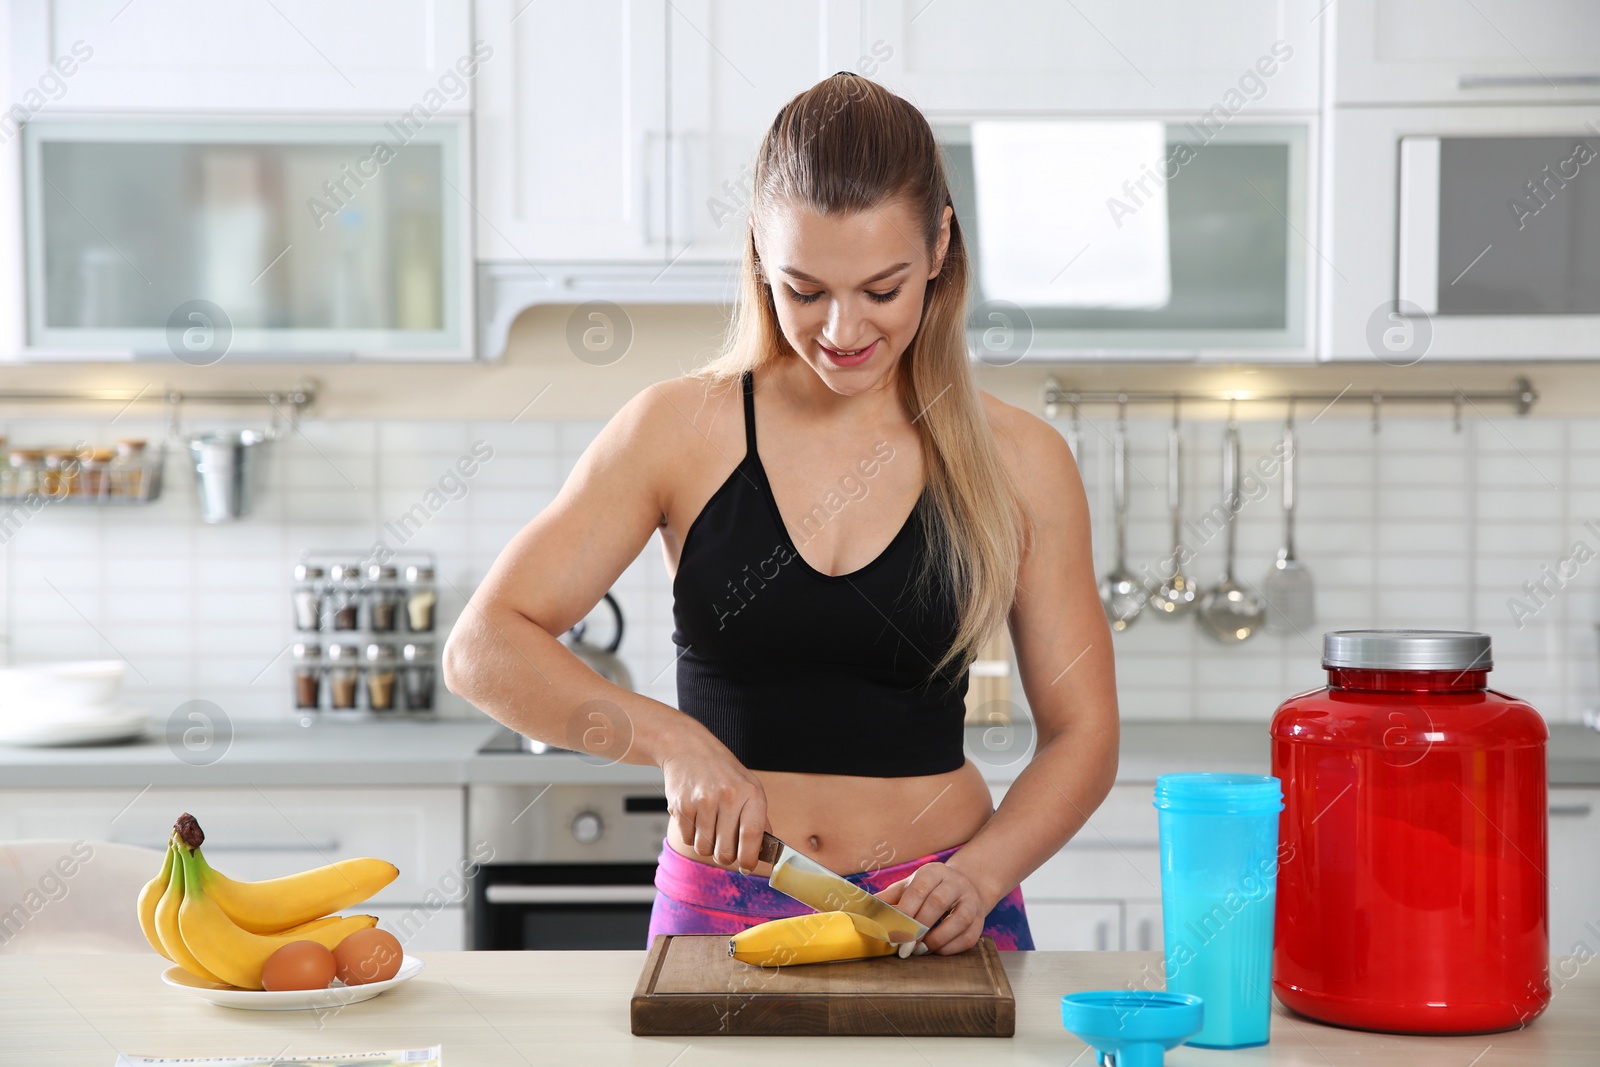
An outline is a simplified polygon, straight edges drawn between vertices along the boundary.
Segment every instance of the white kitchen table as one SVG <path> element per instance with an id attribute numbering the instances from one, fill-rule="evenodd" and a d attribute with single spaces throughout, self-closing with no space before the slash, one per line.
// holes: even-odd
<path id="1" fill-rule="evenodd" d="M 765 1037 L 710 1038 L 634 1037 L 629 1030 L 629 1001 L 643 962 L 644 951 L 421 954 L 427 965 L 417 978 L 370 1001 L 330 1013 L 241 1011 L 215 1007 L 159 982 L 166 962 L 151 954 L 115 956 L 0 956 L 0 1063 L 22 1067 L 112 1067 L 118 1051 L 142 1055 L 283 1055 L 443 1044 L 446 1067 L 519 1067 L 554 1065 L 657 1067 L 909 1064 L 939 1067 L 980 1064 L 1092 1067 L 1094 1056 L 1062 1028 L 1058 998 L 1067 992 L 1120 987 L 1160 968 L 1159 953 L 1002 952 L 1017 1001 L 1016 1037 L 1010 1039 Z M 1269 1045 L 1233 1052 L 1179 1048 L 1166 1057 L 1172 1067 L 1234 1067 L 1238 1065 L 1473 1067 L 1591 1067 L 1600 1062 L 1600 961 L 1580 965 L 1575 958 L 1559 968 L 1555 999 L 1546 1014 L 1519 1031 L 1466 1037 L 1412 1037 L 1341 1030 L 1287 1015 L 1276 1004 Z"/>

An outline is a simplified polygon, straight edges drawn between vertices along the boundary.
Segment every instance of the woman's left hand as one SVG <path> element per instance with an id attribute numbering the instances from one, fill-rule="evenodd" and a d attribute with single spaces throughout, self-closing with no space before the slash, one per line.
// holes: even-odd
<path id="1" fill-rule="evenodd" d="M 909 877 L 891 884 L 875 895 L 930 929 L 922 940 L 928 951 L 944 954 L 955 954 L 973 947 L 978 941 L 991 906 L 984 898 L 978 887 L 961 871 L 942 862 L 932 861 L 919 867 Z"/>

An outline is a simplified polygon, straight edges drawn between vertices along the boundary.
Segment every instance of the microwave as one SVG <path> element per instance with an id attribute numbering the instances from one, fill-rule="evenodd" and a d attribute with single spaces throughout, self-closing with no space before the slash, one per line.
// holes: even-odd
<path id="1" fill-rule="evenodd" d="M 1283 114 L 1229 117 L 1220 111 L 1202 117 L 1048 117 L 986 118 L 935 123 L 969 259 L 968 338 L 974 359 L 992 367 L 1027 360 L 1054 361 L 1146 360 L 1292 362 L 1313 359 L 1316 255 L 1307 239 L 1316 227 L 1316 119 Z"/>
<path id="2" fill-rule="evenodd" d="M 26 123 L 22 143 L 27 359 L 177 360 L 200 366 L 220 360 L 461 360 L 473 355 L 469 138 L 464 119 L 420 112 L 389 121 L 293 120 L 61 119 Z"/>
<path id="3" fill-rule="evenodd" d="M 1329 302 L 1327 353 L 1332 359 L 1373 359 L 1404 367 L 1420 360 L 1589 359 L 1600 357 L 1600 112 L 1590 105 L 1479 106 L 1467 107 L 1341 108 L 1335 121 L 1330 250 L 1337 273 L 1324 276 Z"/>

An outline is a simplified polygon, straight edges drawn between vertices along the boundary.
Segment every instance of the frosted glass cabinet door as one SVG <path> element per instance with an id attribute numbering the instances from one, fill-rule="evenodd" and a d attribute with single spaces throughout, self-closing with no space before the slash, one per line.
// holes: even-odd
<path id="1" fill-rule="evenodd" d="M 429 123 L 294 125 L 30 122 L 24 144 L 30 349 L 165 357 L 205 364 L 225 356 L 309 355 L 458 358 L 470 354 L 464 323 L 470 276 L 464 221 L 461 123 L 437 117 Z"/>

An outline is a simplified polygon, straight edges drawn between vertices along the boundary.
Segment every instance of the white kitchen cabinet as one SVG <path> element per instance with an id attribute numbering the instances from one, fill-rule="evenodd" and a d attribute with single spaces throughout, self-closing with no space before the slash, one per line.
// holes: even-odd
<path id="1" fill-rule="evenodd" d="M 1557 788 L 1549 790 L 1549 820 L 1550 946 L 1552 957 L 1600 954 L 1600 789 Z"/>
<path id="2" fill-rule="evenodd" d="M 1043 951 L 1120 951 L 1122 947 L 1122 905 L 1117 901 L 1077 902 L 1024 899 L 1035 949 Z"/>
<path id="3" fill-rule="evenodd" d="M 1156 820 L 1149 784 L 1117 784 L 1073 840 L 1022 881 L 1021 887 L 1036 947 L 1043 950 L 1117 950 L 1150 946 L 1161 948 L 1160 914 L 1159 897 L 1159 858 Z M 1007 785 L 991 784 L 991 793 L 997 806 L 1002 802 Z"/>
<path id="4" fill-rule="evenodd" d="M 401 943 L 404 952 L 413 954 L 420 951 L 463 951 L 469 949 L 465 909 L 462 905 L 449 906 L 433 909 L 418 904 L 407 907 L 361 907 L 358 912 L 377 916 L 379 928 L 394 934 Z"/>
<path id="5" fill-rule="evenodd" d="M 1147 901 L 1129 901 L 1124 903 L 1124 949 L 1130 951 L 1162 951 L 1164 942 L 1162 912 L 1159 900 Z"/>
<path id="6" fill-rule="evenodd" d="M 738 0 L 677 0 L 668 11 L 670 101 L 670 176 L 669 245 L 674 260 L 737 260 L 741 254 L 756 149 L 781 107 L 795 95 L 839 69 L 859 69 L 859 57 L 830 54 L 830 4 L 821 0 L 799 0 L 793 3 L 751 3 Z"/>
<path id="7" fill-rule="evenodd" d="M 1217 106 L 1229 111 L 1313 111 L 1318 105 L 1319 30 L 1315 0 L 1163 0 L 1134 5 L 1113 0 L 938 0 L 861 0 L 858 50 L 865 55 L 885 55 L 878 78 L 926 110 L 941 113 L 1004 112 L 1205 112 Z"/>
<path id="8" fill-rule="evenodd" d="M 373 856 L 395 863 L 401 874 L 371 899 L 379 905 L 412 905 L 461 895 L 460 878 L 465 854 L 463 792 L 460 788 L 374 789 L 352 788 L 197 789 L 160 787 L 144 790 L 112 789 L 0 791 L 0 838 L 105 841 L 164 849 L 175 818 L 184 811 L 195 815 L 206 836 L 204 851 L 213 865 L 233 878 L 253 880 L 282 876 L 351 857 Z"/>
<path id="9" fill-rule="evenodd" d="M 1569 102 L 1600 99 L 1600 6 L 1589 0 L 1542 0 L 1537 4 L 1513 0 L 1341 0 L 1326 17 L 1336 20 L 1334 96 L 1337 104 Z"/>
<path id="10" fill-rule="evenodd" d="M 532 3 L 522 0 L 477 0 L 476 31 L 496 53 L 479 74 L 476 99 L 478 258 L 485 261 L 665 262 L 668 248 L 667 183 L 666 5 L 644 0 L 596 0 L 580 4 Z"/>
<path id="11" fill-rule="evenodd" d="M 305 111 L 402 113 L 418 105 L 431 113 L 467 113 L 471 107 L 470 79 L 463 77 L 456 61 L 473 59 L 468 0 L 344 0 L 338 3 L 292 0 L 261 4 L 219 4 L 196 0 L 82 0 L 42 2 L 11 3 L 11 100 L 21 102 L 58 57 L 73 59 L 73 72 L 50 83 L 50 111 Z"/>

